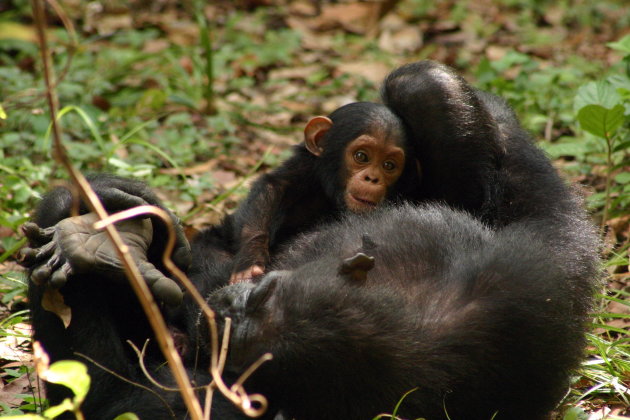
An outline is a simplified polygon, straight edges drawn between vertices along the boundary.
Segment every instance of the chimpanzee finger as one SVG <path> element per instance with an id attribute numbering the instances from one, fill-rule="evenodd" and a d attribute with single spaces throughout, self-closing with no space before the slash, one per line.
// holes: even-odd
<path id="1" fill-rule="evenodd" d="M 55 230 L 54 226 L 42 229 L 36 224 L 32 222 L 26 222 L 21 228 L 24 235 L 28 238 L 31 243 L 38 244 L 49 242 L 52 238 L 54 234 Z"/>
<path id="2" fill-rule="evenodd" d="M 25 247 L 20 250 L 18 258 L 20 264 L 25 267 L 29 268 L 37 263 L 37 249 L 32 248 L 28 247 Z"/>
<path id="3" fill-rule="evenodd" d="M 113 212 L 124 210 L 143 205 L 150 204 L 142 198 L 128 193 L 116 188 L 105 188 L 99 191 L 99 197 L 108 211 Z"/>
<path id="4" fill-rule="evenodd" d="M 31 275 L 31 279 L 37 284 L 41 284 L 51 277 L 51 274 L 65 261 L 61 255 L 61 253 L 59 249 L 53 246 L 54 252 L 46 262 L 42 265 L 34 269 Z M 38 254 L 37 259 L 41 260 L 39 254 L 41 254 L 41 250 Z M 42 254 L 47 256 L 50 254 Z"/>
<path id="5" fill-rule="evenodd" d="M 181 269 L 185 271 L 187 270 L 192 262 L 192 257 L 191 248 L 189 243 L 184 234 L 183 230 L 180 225 L 176 225 L 176 242 L 174 250 L 171 258 L 176 265 Z"/>
<path id="6" fill-rule="evenodd" d="M 35 256 L 36 259 L 40 260 L 44 258 L 48 258 L 52 256 L 55 251 L 57 246 L 56 242 L 49 242 L 37 249 L 37 252 Z"/>
<path id="7" fill-rule="evenodd" d="M 175 245 L 171 257 L 174 263 L 181 269 L 185 271 L 188 269 L 192 261 L 192 257 L 190 245 L 186 237 L 179 219 L 175 214 L 168 209 L 162 206 L 160 206 L 168 215 L 174 227 L 175 233 Z M 164 221 L 157 218 L 152 218 L 155 233 L 154 236 L 154 243 L 156 238 L 166 238 L 167 234 L 167 230 Z M 152 244 L 154 252 L 158 251 L 160 259 L 165 241 L 162 241 Z"/>
<path id="8" fill-rule="evenodd" d="M 49 266 L 43 265 L 33 270 L 30 277 L 33 282 L 38 285 L 43 284 L 50 276 L 52 271 Z"/>
<path id="9" fill-rule="evenodd" d="M 65 262 L 61 267 L 52 274 L 50 281 L 50 285 L 54 288 L 60 288 L 66 284 L 68 278 L 72 273 L 72 269 L 68 262 Z"/>
<path id="10" fill-rule="evenodd" d="M 19 261 L 21 265 L 25 267 L 30 268 L 39 263 L 45 258 L 48 258 L 53 251 L 55 247 L 54 242 L 50 242 L 45 246 L 41 248 L 37 248 L 25 247 L 20 250 L 19 255 Z M 42 254 L 42 250 L 44 251 Z"/>
<path id="11" fill-rule="evenodd" d="M 154 295 L 159 299 L 163 301 L 170 306 L 178 306 L 183 300 L 183 294 L 180 288 L 176 282 L 169 278 L 164 276 L 164 274 L 158 270 L 150 263 L 145 261 L 140 263 L 138 267 L 143 277 L 149 286 Z"/>

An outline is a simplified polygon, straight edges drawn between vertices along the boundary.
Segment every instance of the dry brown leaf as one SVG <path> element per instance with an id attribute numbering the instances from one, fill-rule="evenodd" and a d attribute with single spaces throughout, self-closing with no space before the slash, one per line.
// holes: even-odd
<path id="1" fill-rule="evenodd" d="M 113 34 L 117 31 L 122 30 L 127 30 L 133 28 L 133 21 L 131 15 L 126 13 L 124 14 L 118 14 L 102 15 L 96 19 L 94 24 L 100 36 L 107 36 Z"/>
<path id="2" fill-rule="evenodd" d="M 285 108 L 292 113 L 291 118 L 290 116 L 289 121 L 291 121 L 296 117 L 296 114 L 306 114 L 310 116 L 310 114 L 313 110 L 313 106 L 310 103 L 287 100 L 283 100 L 281 103 L 282 107 Z"/>
<path id="3" fill-rule="evenodd" d="M 610 219 L 607 222 L 608 227 L 613 231 L 615 235 L 630 236 L 630 215 L 625 215 Z"/>
<path id="4" fill-rule="evenodd" d="M 509 51 L 511 51 L 511 48 L 502 47 L 502 46 L 493 45 L 489 45 L 485 50 L 486 56 L 490 61 L 498 61 L 502 59 L 508 52 Z"/>
<path id="5" fill-rule="evenodd" d="M 211 176 L 217 185 L 222 186 L 228 187 L 234 184 L 236 180 L 236 176 L 235 176 L 234 172 L 219 170 L 217 170 L 212 172 Z"/>
<path id="6" fill-rule="evenodd" d="M 343 73 L 358 75 L 378 85 L 381 83 L 391 70 L 391 67 L 381 62 L 366 61 L 360 62 L 343 63 L 339 65 L 338 70 Z"/>
<path id="7" fill-rule="evenodd" d="M 290 2 L 289 7 L 289 12 L 291 15 L 306 16 L 313 16 L 317 14 L 317 9 L 313 3 L 314 2 L 302 1 L 301 0 Z"/>
<path id="8" fill-rule="evenodd" d="M 191 21 L 179 19 L 181 20 L 169 21 L 163 23 L 163 28 L 170 42 L 177 45 L 197 45 L 199 41 L 199 27 Z"/>
<path id="9" fill-rule="evenodd" d="M 184 168 L 164 168 L 159 170 L 159 174 L 178 175 L 184 175 L 189 176 L 199 174 L 204 174 L 210 172 L 212 168 L 216 166 L 216 161 L 210 160 L 201 164 L 190 167 Z"/>
<path id="10" fill-rule="evenodd" d="M 407 26 L 397 30 L 384 30 L 378 40 L 379 47 L 385 51 L 396 54 L 399 54 L 413 52 L 419 50 L 423 44 L 423 39 L 419 27 L 415 26 Z"/>
<path id="11" fill-rule="evenodd" d="M 322 68 L 321 64 L 314 64 L 312 65 L 299 67 L 281 68 L 270 71 L 268 75 L 269 79 L 305 79 L 309 76 L 318 71 Z"/>
<path id="12" fill-rule="evenodd" d="M 14 234 L 13 230 L 9 228 L 4 226 L 0 226 L 0 238 L 9 237 L 13 235 Z"/>
<path id="13" fill-rule="evenodd" d="M 42 307 L 46 310 L 55 314 L 60 318 L 63 323 L 65 328 L 69 327 L 71 320 L 71 308 L 66 305 L 64 301 L 63 295 L 59 291 L 59 290 L 48 287 L 44 293 L 42 300 Z"/>
<path id="14" fill-rule="evenodd" d="M 621 303 L 613 301 L 609 303 L 607 307 L 606 312 L 612 313 L 623 314 L 630 314 L 630 307 Z M 626 320 L 626 321 L 630 323 L 630 320 Z"/>
<path id="15" fill-rule="evenodd" d="M 34 372 L 27 375 L 26 374 L 16 379 L 5 385 L 0 380 L 0 400 L 10 406 L 16 407 L 20 405 L 24 402 L 24 394 L 29 394 L 31 391 L 31 386 L 37 383 Z M 6 364 L 3 368 L 9 367 Z"/>
<path id="16" fill-rule="evenodd" d="M 312 30 L 311 29 L 308 22 L 303 18 L 299 18 L 291 15 L 287 20 L 287 25 L 292 29 L 301 33 L 301 45 L 306 50 L 312 50 L 319 51 L 333 49 L 335 42 L 333 35 L 324 33 L 317 33 Z M 309 61 L 303 60 L 304 63 Z"/>
<path id="17" fill-rule="evenodd" d="M 150 53 L 157 53 L 162 51 L 168 48 L 170 44 L 167 40 L 163 39 L 151 39 L 146 41 L 143 48 L 143 52 Z"/>
<path id="18" fill-rule="evenodd" d="M 15 361 L 19 365 L 31 361 L 32 357 L 29 350 L 30 338 L 32 334 L 32 329 L 30 325 L 25 323 L 19 323 L 9 327 L 7 332 L 10 333 L 4 337 L 0 337 L 0 360 L 8 360 Z M 11 364 L 7 364 L 2 367 L 7 367 Z"/>
<path id="19" fill-rule="evenodd" d="M 379 6 L 377 3 L 351 3 L 349 4 L 329 4 L 324 7 L 320 16 L 309 20 L 309 26 L 315 30 L 328 30 L 342 28 L 348 31 L 361 34 L 367 32 L 369 24 L 374 13 L 374 8 Z"/>
<path id="20" fill-rule="evenodd" d="M 322 102 L 321 107 L 322 111 L 326 114 L 330 114 L 335 110 L 340 107 L 348 104 L 357 101 L 356 97 L 348 95 L 341 95 L 339 96 L 334 96 Z"/>

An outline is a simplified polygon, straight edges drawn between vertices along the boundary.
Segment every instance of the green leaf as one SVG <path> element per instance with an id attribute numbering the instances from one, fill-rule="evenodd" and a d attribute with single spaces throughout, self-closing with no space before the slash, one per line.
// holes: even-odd
<path id="1" fill-rule="evenodd" d="M 588 416 L 581 408 L 577 407 L 570 407 L 565 413 L 563 417 L 563 420 L 585 420 L 589 417 Z"/>
<path id="2" fill-rule="evenodd" d="M 603 107 L 611 109 L 622 102 L 620 96 L 614 87 L 606 81 L 589 82 L 579 88 L 574 103 L 574 109 L 576 112 L 588 105 L 599 105 Z"/>
<path id="3" fill-rule="evenodd" d="M 128 412 L 120 415 L 113 419 L 116 420 L 140 420 L 138 416 L 136 414 L 129 412 Z"/>
<path id="4" fill-rule="evenodd" d="M 630 35 L 626 35 L 625 37 L 620 40 L 615 42 L 611 42 L 606 44 L 609 48 L 620 51 L 630 54 Z"/>
<path id="5" fill-rule="evenodd" d="M 580 109 L 578 113 L 578 120 L 583 129 L 596 136 L 603 138 L 607 138 L 612 136 L 613 132 L 620 127 L 623 122 L 624 114 L 624 109 L 623 105 L 619 104 L 610 109 L 604 107 L 599 105 L 591 104 L 593 105 L 587 105 Z"/>
<path id="6" fill-rule="evenodd" d="M 54 418 L 58 416 L 67 411 L 72 411 L 75 407 L 73 402 L 69 398 L 65 398 L 60 404 L 51 407 L 44 411 L 45 418 Z"/>
<path id="7" fill-rule="evenodd" d="M 86 125 L 92 134 L 102 152 L 105 152 L 105 142 L 100 134 L 96 125 L 91 117 L 81 108 L 77 106 L 69 105 L 60 110 L 57 116 L 57 120 L 60 121 L 63 116 L 68 113 L 73 111 L 77 113 L 83 120 Z M 52 130 L 52 123 L 50 123 L 47 130 L 44 141 L 43 146 L 46 151 L 49 147 L 48 145 Z"/>
<path id="8" fill-rule="evenodd" d="M 625 184 L 630 183 L 630 172 L 624 172 L 615 176 L 614 180 L 619 184 Z"/>
<path id="9" fill-rule="evenodd" d="M 564 156 L 580 157 L 585 155 L 587 152 L 587 145 L 583 142 L 573 141 L 575 142 L 555 143 L 552 144 L 548 143 L 542 143 L 541 146 L 546 153 L 550 156 L 555 159 Z"/>
<path id="10" fill-rule="evenodd" d="M 621 143 L 615 146 L 612 153 L 624 150 L 628 148 L 630 148 L 630 140 Z"/>
<path id="11" fill-rule="evenodd" d="M 7 119 L 7 115 L 3 107 L 2 108 L 2 104 L 0 104 L 0 119 Z"/>
<path id="12" fill-rule="evenodd" d="M 75 401 L 79 403 L 83 401 L 90 387 L 90 379 L 85 364 L 77 361 L 67 360 L 64 360 L 53 363 L 46 372 L 44 379 L 49 382 L 63 385 L 71 389 L 75 395 Z"/>

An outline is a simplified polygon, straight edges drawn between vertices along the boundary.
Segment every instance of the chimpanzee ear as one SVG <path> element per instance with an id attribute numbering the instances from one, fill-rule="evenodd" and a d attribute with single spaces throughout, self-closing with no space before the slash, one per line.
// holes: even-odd
<path id="1" fill-rule="evenodd" d="M 250 315 L 256 313 L 261 306 L 268 300 L 273 293 L 277 285 L 278 279 L 289 272 L 279 271 L 272 271 L 263 277 L 259 284 L 254 287 L 249 296 L 246 303 L 246 314 Z"/>
<path id="2" fill-rule="evenodd" d="M 355 256 L 345 259 L 340 266 L 338 272 L 340 275 L 352 281 L 358 281 L 362 282 L 366 280 L 368 271 L 374 267 L 374 258 L 363 253 L 357 253 Z"/>
<path id="3" fill-rule="evenodd" d="M 333 123 L 330 118 L 323 116 L 317 116 L 310 119 L 306 125 L 304 131 L 304 139 L 307 150 L 316 156 L 320 156 L 323 153 L 324 149 L 322 142 L 325 133 L 332 127 Z"/>

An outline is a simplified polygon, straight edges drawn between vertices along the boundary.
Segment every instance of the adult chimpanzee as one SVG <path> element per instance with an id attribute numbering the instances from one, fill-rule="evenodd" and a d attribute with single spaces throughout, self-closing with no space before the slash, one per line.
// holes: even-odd
<path id="1" fill-rule="evenodd" d="M 299 419 L 342 417 L 361 419 L 391 408 L 404 392 L 419 386 L 403 405 L 404 415 L 477 419 L 490 418 L 497 410 L 499 418 L 542 418 L 560 397 L 570 368 L 578 362 L 582 346 L 581 329 L 595 272 L 595 237 L 578 202 L 544 156 L 533 145 L 505 104 L 492 96 L 477 92 L 446 68 L 434 63 L 421 62 L 400 68 L 389 76 L 382 92 L 387 105 L 401 117 L 422 168 L 422 183 L 403 186 L 405 195 L 416 200 L 441 201 L 450 206 L 402 207 L 349 216 L 340 223 L 321 226 L 310 236 L 290 241 L 284 251 L 276 251 L 272 271 L 257 284 L 235 284 L 212 294 L 215 265 L 211 254 L 225 238 L 202 233 L 193 243 L 193 261 L 188 273 L 217 309 L 236 318 L 227 371 L 231 375 L 259 353 L 270 350 L 276 358 L 253 377 L 252 386 L 270 397 L 272 415 L 279 411 Z M 137 342 L 150 335 L 129 288 L 112 282 L 112 274 L 95 263 L 75 269 L 75 256 L 82 264 L 90 246 L 63 248 L 72 229 L 61 223 L 55 233 L 28 228 L 30 239 L 43 250 L 33 257 L 36 265 L 46 261 L 40 281 L 51 275 L 66 279 L 65 258 L 74 273 L 60 290 L 74 313 L 69 329 L 39 306 L 44 285 L 31 284 L 35 334 L 55 360 L 78 350 L 142 383 L 146 383 L 123 343 L 127 337 Z M 86 400 L 86 411 L 98 419 L 115 413 L 109 403 L 115 399 L 117 411 L 128 409 L 156 419 L 162 407 L 158 400 L 135 389 L 127 391 L 119 380 L 92 367 L 96 388 Z M 96 177 L 92 182 L 108 209 L 124 207 L 132 196 L 156 204 L 147 187 L 128 181 Z M 69 193 L 58 189 L 44 200 L 35 222 L 42 227 L 54 226 L 69 213 Z M 172 325 L 184 330 L 195 344 L 206 339 L 197 322 L 197 309 L 187 304 Z M 141 239 L 135 249 L 142 260 L 151 229 L 137 228 Z M 146 362 L 155 366 L 162 361 L 158 354 L 148 354 Z M 163 243 L 163 236 L 154 231 L 152 247 Z M 112 343 L 111 350 L 102 349 L 102 342 Z M 466 209 L 471 215 L 448 208 Z M 98 234 L 87 230 L 87 239 Z M 157 262 L 149 251 L 148 262 Z M 479 218 L 492 227 L 484 229 Z"/>
<path id="2" fill-rule="evenodd" d="M 361 212 L 372 209 L 392 194 L 393 186 L 405 168 L 405 140 L 401 121 L 385 106 L 366 102 L 358 102 L 341 107 L 327 117 L 320 116 L 311 119 L 304 128 L 304 142 L 295 147 L 293 155 L 279 167 L 258 179 L 245 200 L 232 215 L 227 216 L 219 226 L 201 233 L 200 242 L 206 245 L 198 250 L 213 269 L 225 263 L 232 267 L 231 282 L 241 281 L 263 273 L 270 260 L 270 253 L 298 233 L 306 231 L 321 223 L 339 216 L 344 211 Z"/>
<path id="3" fill-rule="evenodd" d="M 250 388 L 263 393 L 290 419 L 372 419 L 377 413 L 390 412 L 403 393 L 415 389 L 404 401 L 399 412 L 400 418 L 455 419 L 543 419 L 566 392 L 569 369 L 575 368 L 583 353 L 583 324 L 596 271 L 596 241 L 591 228 L 578 213 L 576 220 L 567 220 L 561 230 L 549 224 L 511 225 L 494 232 L 467 214 L 442 206 L 384 208 L 360 217 L 353 216 L 296 241 L 278 257 L 275 267 L 258 284 L 242 283 L 220 289 L 209 296 L 209 305 L 233 320 L 229 366 L 241 371 L 267 351 L 275 356 L 251 378 Z M 550 247 L 548 234 L 561 234 Z"/>
<path id="4" fill-rule="evenodd" d="M 300 237 L 278 255 L 272 270 L 258 283 L 244 282 L 218 289 L 207 298 L 209 303 L 221 316 L 231 316 L 233 324 L 226 374 L 232 378 L 267 351 L 275 358 L 261 367 L 247 383 L 248 390 L 264 393 L 271 403 L 268 419 L 281 411 L 288 419 L 365 419 L 391 410 L 405 392 L 415 389 L 405 400 L 399 413 L 403 417 L 437 419 L 543 419 L 565 392 L 570 369 L 575 367 L 582 356 L 583 324 L 596 271 L 596 239 L 589 225 L 578 210 L 560 228 L 553 221 L 516 224 L 494 231 L 467 214 L 441 206 L 404 206 L 376 210 L 368 215 L 351 215 L 314 233 Z M 62 291 L 73 311 L 73 321 L 65 331 L 51 314 L 45 329 L 41 317 L 34 317 L 38 337 L 56 360 L 60 354 L 73 358 L 72 350 L 85 353 L 116 372 L 143 385 L 154 388 L 139 370 L 135 356 L 123 345 L 126 337 L 140 343 L 151 335 L 129 289 L 111 281 L 111 274 L 97 265 L 69 279 Z M 163 401 L 92 366 L 93 388 L 83 408 L 90 418 L 109 418 L 128 409 L 144 418 L 170 418 Z M 202 343 L 198 379 L 207 381 L 208 337 L 195 307 L 186 313 L 191 341 Z M 89 227 L 74 228 L 73 219 L 65 219 L 57 228 L 57 244 L 69 240 L 77 230 L 88 236 L 78 240 L 89 248 L 90 241 L 99 242 L 97 233 Z M 214 419 L 241 418 L 230 406 L 217 405 Z M 185 410 L 172 393 L 164 396 L 177 418 L 185 418 Z M 66 258 L 84 261 L 85 247 L 77 246 L 63 253 Z M 150 369 L 163 362 L 154 352 L 144 359 Z M 126 239 L 134 229 L 123 226 Z M 158 375 L 169 382 L 167 370 Z"/>

